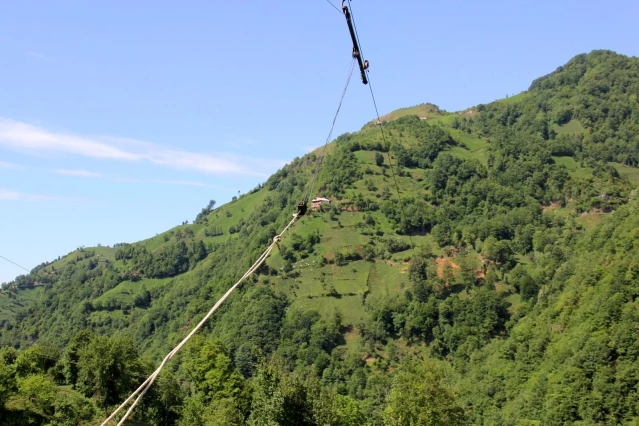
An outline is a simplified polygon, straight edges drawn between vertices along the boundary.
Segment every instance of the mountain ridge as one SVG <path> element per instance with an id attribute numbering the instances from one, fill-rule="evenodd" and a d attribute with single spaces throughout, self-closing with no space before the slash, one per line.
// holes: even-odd
<path id="1" fill-rule="evenodd" d="M 539 349 L 525 366 L 517 359 L 530 349 L 516 339 L 570 293 L 586 298 L 601 294 L 633 307 L 636 235 L 629 231 L 616 251 L 628 257 L 628 263 L 611 250 L 609 264 L 632 272 L 616 293 L 605 279 L 609 266 L 599 262 L 588 246 L 611 249 L 605 230 L 631 230 L 635 219 L 639 131 L 639 59 L 595 50 L 532 82 L 527 92 L 451 114 L 429 103 L 401 109 L 380 117 L 389 139 L 382 139 L 375 119 L 358 132 L 343 134 L 330 143 L 319 177 L 316 194 L 331 199 L 331 203 L 299 220 L 266 263 L 220 310 L 201 334 L 218 340 L 233 369 L 251 384 L 266 380 L 258 359 L 281 358 L 292 373 L 308 374 L 352 403 L 374 424 L 416 409 L 402 406 L 400 397 L 376 404 L 396 369 L 448 376 L 456 403 L 473 422 L 491 424 L 563 424 L 568 421 L 623 421 L 639 416 L 627 383 L 614 392 L 627 395 L 617 415 L 611 399 L 592 400 L 604 388 L 592 382 L 597 368 L 618 369 L 600 352 L 586 352 L 598 361 L 578 388 L 560 381 L 534 386 L 553 370 L 542 360 L 575 360 L 569 367 L 581 368 L 573 356 L 554 357 Z M 0 304 L 0 341 L 4 346 L 52 348 L 63 368 L 80 330 L 90 329 L 99 335 L 125 336 L 135 342 L 138 351 L 157 361 L 247 268 L 294 212 L 318 160 L 317 150 L 292 161 L 248 193 L 187 223 L 137 243 L 79 249 L 53 262 L 43 264 L 3 288 Z M 553 329 L 557 324 L 542 322 L 530 340 L 554 349 L 567 344 Z M 638 368 L 633 343 L 623 336 L 624 343 L 611 343 L 626 369 Z M 233 403 L 247 421 L 261 410 L 255 401 L 233 394 Z M 585 334 L 601 330 L 619 333 L 617 323 L 632 324 L 632 315 L 615 312 L 614 321 L 603 327 L 593 325 Z M 554 402 L 562 385 L 580 394 L 578 407 Z M 189 354 L 173 372 L 197 384 L 207 381 L 189 370 Z M 424 350 L 435 364 L 413 365 L 411 358 Z M 577 267 L 583 258 L 589 261 L 592 277 L 581 277 Z M 185 398 L 193 404 L 206 400 L 200 390 L 190 390 Z M 399 206 L 391 172 L 396 173 L 406 214 Z M 624 380 L 602 370 L 598 374 L 614 386 Z M 443 373 L 437 362 L 447 363 L 456 373 Z M 539 402 L 541 409 L 518 396 L 519 392 Z M 578 330 L 573 321 L 565 320 L 563 330 Z M 82 389 L 65 374 L 60 380 Z M 472 389 L 473 382 L 486 391 L 484 396 Z M 587 280 L 594 290 L 581 294 Z M 207 348 L 203 339 L 194 347 Z M 571 280 L 568 291 L 560 283 Z M 571 345 L 578 354 L 584 347 Z"/>

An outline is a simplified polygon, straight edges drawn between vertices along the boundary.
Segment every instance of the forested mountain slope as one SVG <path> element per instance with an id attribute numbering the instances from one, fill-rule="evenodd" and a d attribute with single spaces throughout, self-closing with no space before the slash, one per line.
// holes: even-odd
<path id="1" fill-rule="evenodd" d="M 517 96 L 452 114 L 429 104 L 396 111 L 332 142 L 320 173 L 317 194 L 332 201 L 297 222 L 265 265 L 224 304 L 194 342 L 190 342 L 134 416 L 139 424 L 324 424 L 338 425 L 487 424 L 494 425 L 637 424 L 639 420 L 639 231 L 639 168 L 639 60 L 603 50 L 577 56 Z M 193 221 L 139 243 L 81 249 L 42 266 L 4 286 L 0 296 L 0 415 L 9 424 L 98 424 L 105 411 L 122 401 L 248 267 L 290 219 L 318 161 L 318 151 L 293 161 L 250 192 L 217 209 L 210 203 Z M 394 172 L 404 201 L 404 217 L 395 192 Z M 378 126 L 385 127 L 387 142 L 382 140 Z"/>

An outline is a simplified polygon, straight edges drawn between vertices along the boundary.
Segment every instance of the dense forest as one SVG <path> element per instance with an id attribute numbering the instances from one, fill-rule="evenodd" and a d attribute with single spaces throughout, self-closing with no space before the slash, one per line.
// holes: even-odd
<path id="1" fill-rule="evenodd" d="M 227 302 L 168 366 L 129 421 L 139 425 L 625 425 L 639 425 L 639 171 L 639 59 L 604 50 L 577 56 L 552 73 L 538 79 L 522 94 L 452 114 L 427 103 L 395 112 L 331 142 L 319 176 L 317 194 L 332 200 L 296 223 L 264 265 Z M 293 160 L 255 189 L 218 208 L 213 200 L 189 222 L 139 243 L 78 249 L 4 285 L 0 296 L 0 423 L 8 425 L 97 425 L 151 373 L 163 357 L 245 271 L 290 219 L 320 158 L 319 151 Z M 397 198 L 395 178 L 403 201 Z"/>

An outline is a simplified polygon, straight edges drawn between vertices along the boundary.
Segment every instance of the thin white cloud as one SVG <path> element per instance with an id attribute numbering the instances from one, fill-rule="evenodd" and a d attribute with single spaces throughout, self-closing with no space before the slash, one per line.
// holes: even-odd
<path id="1" fill-rule="evenodd" d="M 0 200 L 16 200 L 20 199 L 21 194 L 17 192 L 4 189 L 0 188 Z"/>
<path id="2" fill-rule="evenodd" d="M 112 181 L 122 183 L 141 183 L 144 181 L 137 179 L 127 178 L 119 177 L 115 177 L 111 179 Z"/>
<path id="3" fill-rule="evenodd" d="M 115 177 L 111 179 L 116 182 L 125 183 L 146 183 L 166 185 L 182 185 L 189 186 L 206 187 L 210 185 L 204 183 L 196 181 L 178 180 L 164 180 L 144 179 L 146 180 L 119 177 Z"/>
<path id="4" fill-rule="evenodd" d="M 1 161 L 0 162 L 0 168 L 13 169 L 22 167 L 20 165 L 12 163 Z"/>
<path id="5" fill-rule="evenodd" d="M 207 174 L 227 175 L 266 176 L 284 165 L 284 161 L 248 157 L 225 153 L 214 153 L 192 152 L 151 143 L 129 139 L 109 137 L 86 137 L 48 131 L 32 125 L 0 117 L 0 147 L 35 155 L 46 153 L 68 154 L 100 159 L 146 162 L 178 170 L 185 170 Z"/>
<path id="6" fill-rule="evenodd" d="M 137 155 L 126 152 L 118 148 L 93 140 L 66 134 L 49 132 L 28 124 L 8 119 L 0 118 L 0 146 L 23 152 L 34 153 L 45 151 L 79 155 L 88 157 L 124 160 L 137 160 L 141 158 Z"/>
<path id="7" fill-rule="evenodd" d="M 123 183 L 148 183 L 166 185 L 180 185 L 204 187 L 209 185 L 198 181 L 180 180 L 167 180 L 145 179 L 146 180 L 120 177 L 110 177 L 112 181 Z M 95 178 L 102 177 L 106 177 L 100 173 L 77 169 L 58 169 L 53 172 L 62 175 Z"/>
<path id="8" fill-rule="evenodd" d="M 65 197 L 48 195 L 38 194 L 30 194 L 2 188 L 0 188 L 0 201 L 26 201 L 30 202 L 47 201 L 87 201 L 83 198 L 69 197 Z"/>
<path id="9" fill-rule="evenodd" d="M 149 182 L 158 184 L 169 185 L 182 185 L 189 186 L 206 187 L 207 185 L 201 182 L 194 181 L 176 180 L 150 180 Z"/>
<path id="10" fill-rule="evenodd" d="M 255 145 L 259 144 L 259 141 L 255 139 L 249 138 L 238 138 L 238 141 L 236 142 L 246 145 Z"/>
<path id="11" fill-rule="evenodd" d="M 33 57 L 44 60 L 50 60 L 49 58 L 44 55 L 43 55 L 40 53 L 31 51 L 27 51 L 26 53 L 25 51 L 25 55 Z"/>
<path id="12" fill-rule="evenodd" d="M 228 145 L 234 148 L 236 148 L 240 149 L 245 148 L 252 146 L 258 145 L 259 143 L 257 140 L 248 138 L 235 138 L 235 139 L 228 142 Z"/>
<path id="13" fill-rule="evenodd" d="M 88 177 L 101 177 L 102 175 L 98 173 L 88 171 L 84 170 L 66 169 L 59 169 L 54 171 L 58 174 L 71 176 Z"/>

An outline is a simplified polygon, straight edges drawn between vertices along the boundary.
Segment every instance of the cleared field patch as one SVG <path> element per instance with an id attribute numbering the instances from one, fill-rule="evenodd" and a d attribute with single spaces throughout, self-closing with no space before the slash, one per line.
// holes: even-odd
<path id="1" fill-rule="evenodd" d="M 322 297 L 326 295 L 327 291 L 323 287 L 319 278 L 319 274 L 304 274 L 304 276 L 297 278 L 291 278 L 276 280 L 273 286 L 275 290 L 288 294 L 293 299 L 300 299 L 312 297 Z"/>
<path id="2" fill-rule="evenodd" d="M 326 274 L 327 282 L 329 278 L 339 294 L 361 294 L 366 290 L 368 274 L 373 264 L 371 262 L 361 261 L 354 261 L 356 262 L 351 262 L 344 266 L 340 267 L 329 265 L 331 275 Z"/>
<path id="3" fill-rule="evenodd" d="M 528 98 L 528 94 L 527 92 L 523 92 L 513 96 L 509 96 L 495 101 L 496 102 L 504 104 L 512 104 L 520 102 L 526 98 L 527 96 Z"/>
<path id="4" fill-rule="evenodd" d="M 446 112 L 441 110 L 434 105 L 428 103 L 405 108 L 401 108 L 390 113 L 382 116 L 380 118 L 382 122 L 395 120 L 401 117 L 412 115 L 416 115 L 423 119 L 427 120 L 436 118 L 447 114 Z M 373 123 L 377 122 L 375 120 Z"/>
<path id="5" fill-rule="evenodd" d="M 464 144 L 465 147 L 461 146 L 457 146 L 450 149 L 448 152 L 457 157 L 465 160 L 476 159 L 486 166 L 488 155 L 487 154 L 488 144 L 485 139 L 481 139 L 475 135 L 467 133 L 457 129 L 446 129 L 450 132 L 454 139 Z"/>
<path id="6" fill-rule="evenodd" d="M 584 229 L 589 230 L 593 228 L 600 223 L 607 214 L 603 213 L 591 212 L 583 213 L 576 219 L 576 222 L 584 227 Z"/>
<path id="7" fill-rule="evenodd" d="M 338 228 L 332 228 L 326 229 L 321 237 L 322 244 L 329 245 L 334 249 L 345 247 L 349 247 L 360 246 L 367 243 L 369 241 L 369 237 L 362 235 L 353 228 L 344 227 Z"/>
<path id="8" fill-rule="evenodd" d="M 464 148 L 460 147 L 453 147 L 449 152 L 454 156 L 464 160 L 469 160 L 475 157 L 472 152 Z"/>
<path id="9" fill-rule="evenodd" d="M 356 150 L 355 155 L 358 160 L 360 164 L 366 164 L 375 165 L 376 167 L 375 157 L 376 151 L 365 151 L 361 150 L 363 151 L 357 151 Z M 385 157 L 385 153 L 381 153 L 384 157 Z M 386 158 L 385 161 L 387 161 Z"/>
<path id="10" fill-rule="evenodd" d="M 592 176 L 593 169 L 588 167 L 582 167 L 574 158 L 570 157 L 558 157 L 554 156 L 552 157 L 556 164 L 562 165 L 566 167 L 568 171 L 570 176 L 574 178 L 579 178 L 586 179 Z"/>
<path id="11" fill-rule="evenodd" d="M 400 294 L 409 283 L 407 272 L 402 273 L 402 271 L 408 267 L 408 264 L 400 264 L 392 266 L 382 262 L 376 262 L 370 272 L 370 275 L 368 281 L 370 288 L 372 294 L 382 294 L 395 295 Z"/>
<path id="12" fill-rule="evenodd" d="M 585 132 L 585 129 L 581 123 L 577 120 L 572 120 L 567 123 L 559 126 L 555 124 L 554 129 L 558 134 L 581 134 Z"/>
<path id="13" fill-rule="evenodd" d="M 114 310 L 112 311 L 95 311 L 90 313 L 88 317 L 88 323 L 93 327 L 98 329 L 103 326 L 111 324 L 115 321 L 125 318 L 125 314 L 120 310 Z"/>
<path id="14" fill-rule="evenodd" d="M 344 338 L 346 342 L 344 346 L 346 349 L 348 354 L 359 354 L 359 346 L 362 339 L 359 333 L 359 329 L 355 327 L 351 327 L 349 331 L 344 334 Z"/>
<path id="15" fill-rule="evenodd" d="M 368 317 L 362 305 L 360 296 L 343 296 L 341 297 L 320 297 L 311 299 L 305 298 L 299 298 L 294 301 L 292 306 L 298 306 L 318 310 L 323 317 L 328 318 L 334 313 L 336 309 L 341 312 L 343 319 L 343 324 L 348 325 L 356 325 Z"/>
<path id="16" fill-rule="evenodd" d="M 106 303 L 112 299 L 122 302 L 128 302 L 132 301 L 136 295 L 141 294 L 144 289 L 150 290 L 167 285 L 173 278 L 164 278 L 162 279 L 144 279 L 135 282 L 131 281 L 123 281 L 115 287 L 109 290 L 93 301 L 95 302 Z"/>
<path id="17" fill-rule="evenodd" d="M 624 164 L 620 163 L 611 162 L 611 164 L 616 168 L 620 175 L 628 178 L 631 183 L 635 185 L 639 185 L 639 168 L 631 167 Z"/>

